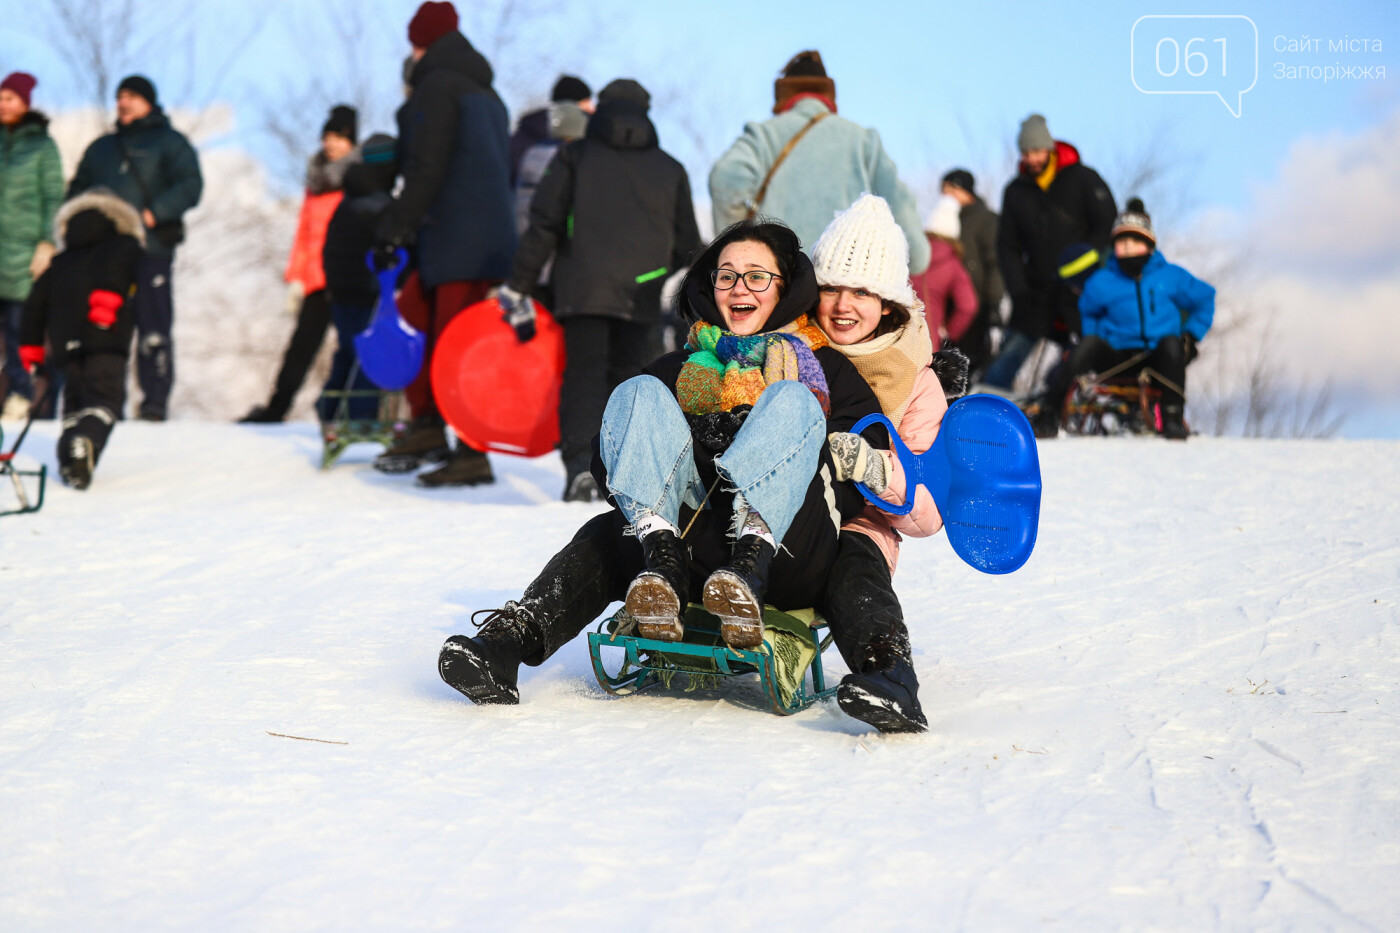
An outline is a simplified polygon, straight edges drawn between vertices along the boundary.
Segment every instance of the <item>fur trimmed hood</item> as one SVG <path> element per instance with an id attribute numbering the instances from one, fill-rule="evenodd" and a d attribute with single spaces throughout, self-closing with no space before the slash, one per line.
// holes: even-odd
<path id="1" fill-rule="evenodd" d="M 110 221 L 117 234 L 133 236 L 144 248 L 145 244 L 145 229 L 140 216 L 134 207 L 105 188 L 94 188 L 75 197 L 63 204 L 55 216 L 54 225 L 54 242 L 58 251 L 62 251 L 67 245 L 67 237 L 70 221 L 78 214 L 87 210 L 96 210 Z"/>

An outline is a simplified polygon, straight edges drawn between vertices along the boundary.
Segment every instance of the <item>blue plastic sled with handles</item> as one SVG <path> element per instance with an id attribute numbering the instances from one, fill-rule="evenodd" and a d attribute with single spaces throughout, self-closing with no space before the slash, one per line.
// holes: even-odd
<path id="1" fill-rule="evenodd" d="M 901 506 L 885 502 L 859 483 L 857 487 L 872 504 L 893 514 L 906 515 L 912 510 L 917 485 L 927 488 L 938 508 L 950 543 L 957 555 L 972 567 L 992 575 L 1017 571 L 1031 555 L 1036 541 L 1042 487 L 1036 443 L 1031 426 L 1020 409 L 1006 399 L 986 394 L 972 394 L 953 403 L 945 414 L 935 443 L 922 455 L 914 455 L 902 441 L 888 418 L 881 413 L 864 417 L 851 429 L 855 434 L 876 423 L 884 423 L 907 480 L 906 502 Z"/>
<path id="2" fill-rule="evenodd" d="M 374 384 L 387 391 L 397 391 L 406 387 L 416 378 L 422 367 L 425 353 L 426 336 L 401 318 L 395 298 L 395 291 L 399 275 L 407 264 L 407 252 L 401 249 L 396 252 L 394 267 L 380 270 L 375 266 L 373 251 L 366 254 L 366 263 L 379 281 L 380 295 L 375 314 L 368 328 L 353 338 L 361 369 Z"/>

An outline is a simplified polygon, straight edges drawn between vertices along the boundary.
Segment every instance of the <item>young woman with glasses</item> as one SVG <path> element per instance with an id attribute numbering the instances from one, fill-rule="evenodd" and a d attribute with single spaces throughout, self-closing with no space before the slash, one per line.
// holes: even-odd
<path id="1" fill-rule="evenodd" d="M 837 551 L 838 525 L 859 515 L 865 503 L 852 483 L 836 481 L 827 435 L 849 431 L 858 419 L 880 410 L 878 400 L 858 371 L 814 323 L 820 294 L 813 267 L 790 228 L 770 221 L 744 221 L 723 231 L 692 265 L 677 300 L 691 327 L 685 347 L 660 358 L 612 393 L 603 420 L 592 471 L 615 509 L 588 522 L 525 591 L 523 597 L 487 614 L 476 637 L 454 636 L 443 646 L 438 667 L 445 681 L 478 703 L 516 703 L 519 664 L 538 665 L 600 615 L 610 602 L 622 599 L 646 637 L 676 640 L 683 636 L 681 617 L 689 601 L 698 601 L 721 620 L 723 638 L 736 648 L 760 643 L 764 603 L 783 609 L 809 608 L 820 598 Z M 884 444 L 883 429 L 875 428 L 869 439 Z"/>

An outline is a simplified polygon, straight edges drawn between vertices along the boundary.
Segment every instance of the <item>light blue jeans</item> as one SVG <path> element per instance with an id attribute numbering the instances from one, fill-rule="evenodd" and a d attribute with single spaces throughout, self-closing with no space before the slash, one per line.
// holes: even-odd
<path id="1" fill-rule="evenodd" d="M 601 458 L 608 472 L 608 487 L 631 524 L 653 513 L 678 526 L 682 503 L 698 510 L 707 493 L 695 464 L 691 431 L 675 397 L 662 381 L 644 374 L 621 383 L 609 397 L 600 432 Z M 798 381 L 780 381 L 766 388 L 726 451 L 715 459 L 716 470 L 737 498 L 759 513 L 779 543 L 804 502 L 826 440 L 826 419 L 813 393 Z"/>

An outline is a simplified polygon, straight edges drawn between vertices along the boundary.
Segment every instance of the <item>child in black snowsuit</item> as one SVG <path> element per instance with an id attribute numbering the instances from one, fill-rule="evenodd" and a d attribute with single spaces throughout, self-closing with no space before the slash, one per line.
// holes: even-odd
<path id="1" fill-rule="evenodd" d="M 377 133 L 364 142 L 356 160 L 346 171 L 343 182 L 344 196 L 329 222 L 323 252 L 323 265 L 338 344 L 326 384 L 317 403 L 318 416 L 323 423 L 335 419 L 342 400 L 323 394 L 327 391 L 375 391 L 376 387 L 358 367 L 354 337 L 367 328 L 379 298 L 379 283 L 365 261 L 380 217 L 393 200 L 391 193 L 395 179 L 395 138 Z M 373 396 L 351 397 L 345 410 L 350 420 L 367 420 L 376 417 L 378 404 Z"/>
<path id="2" fill-rule="evenodd" d="M 130 205 L 105 189 L 93 189 L 65 203 L 54 220 L 58 251 L 47 271 L 36 281 L 23 310 L 20 335 L 22 357 L 27 366 L 45 361 L 44 339 L 48 340 L 51 364 L 61 369 L 65 379 L 63 398 L 64 423 L 57 450 L 62 479 L 74 489 L 87 489 L 97 461 L 124 406 L 127 369 L 135 321 L 131 300 L 136 289 L 138 263 L 143 253 L 144 231 L 140 217 Z"/>

